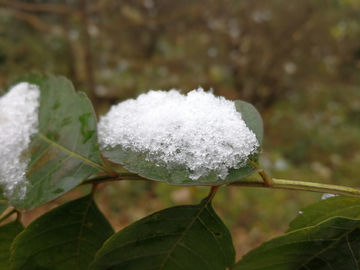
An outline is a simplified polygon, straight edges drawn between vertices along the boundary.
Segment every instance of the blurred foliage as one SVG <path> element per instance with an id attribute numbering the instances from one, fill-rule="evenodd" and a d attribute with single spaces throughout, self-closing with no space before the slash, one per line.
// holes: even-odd
<path id="1" fill-rule="evenodd" d="M 360 0 L 298 1 L 272 0 L 186 0 L 182 1 L 156 0 L 89 1 L 81 0 L 0 0 L 0 89 L 17 77 L 29 72 L 51 73 L 65 76 L 72 80 L 76 89 L 89 93 L 99 114 L 105 113 L 110 105 L 152 89 L 182 89 L 184 93 L 201 86 L 205 89 L 213 88 L 215 94 L 234 100 L 239 99 L 249 101 L 261 111 L 265 126 L 264 148 L 260 162 L 273 177 L 356 186 L 360 184 L 360 141 L 360 91 L 358 74 L 360 69 L 360 24 L 358 19 Z M 322 195 L 302 192 L 231 187 L 221 188 L 214 202 L 215 207 L 232 231 L 239 256 L 259 243 L 285 231 L 288 223 L 302 207 L 319 199 Z M 169 206 L 199 202 L 209 191 L 205 187 L 175 187 L 162 183 L 122 182 L 103 185 L 99 195 L 100 206 L 117 230 L 146 215 Z"/>

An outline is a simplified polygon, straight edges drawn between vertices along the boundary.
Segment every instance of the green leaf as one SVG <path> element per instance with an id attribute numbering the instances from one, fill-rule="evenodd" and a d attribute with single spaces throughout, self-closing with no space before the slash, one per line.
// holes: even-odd
<path id="1" fill-rule="evenodd" d="M 235 253 L 230 232 L 212 208 L 211 202 L 209 198 L 205 198 L 199 205 L 177 206 L 160 211 L 134 223 L 123 230 L 117 233 L 106 242 L 103 247 L 96 255 L 95 261 L 91 264 L 89 269 L 95 270 L 108 269 L 134 270 L 143 269 L 150 269 L 154 270 L 159 269 L 165 270 L 169 269 L 173 270 L 180 269 L 199 269 L 204 270 L 209 269 L 216 270 L 224 269 L 233 264 L 235 257 Z"/>
<path id="2" fill-rule="evenodd" d="M 113 162 L 121 164 L 128 170 L 131 172 L 137 173 L 146 178 L 158 181 L 165 181 L 173 185 L 184 185 L 189 186 L 193 185 L 200 186 L 210 186 L 227 184 L 247 177 L 261 170 L 254 167 L 249 163 L 238 169 L 229 169 L 227 177 L 224 179 L 219 179 L 217 174 L 214 170 L 210 174 L 195 181 L 191 180 L 188 176 L 188 172 L 186 166 L 179 166 L 170 170 L 164 166 L 160 166 L 154 162 L 147 160 L 146 153 L 141 153 L 123 149 L 120 145 L 116 147 L 101 151 L 107 158 Z M 263 136 L 263 125 L 261 117 L 255 107 L 248 103 L 243 101 L 236 101 L 235 103 L 237 111 L 241 112 L 243 119 L 249 128 L 251 130 L 255 133 L 256 137 L 261 144 Z M 255 161 L 258 162 L 258 154 L 254 155 L 249 158 Z"/>
<path id="3" fill-rule="evenodd" d="M 351 218 L 360 218 L 360 198 L 355 198 L 340 196 L 336 196 L 318 202 L 313 204 L 306 207 L 301 210 L 301 214 L 292 221 L 289 226 L 289 232 L 306 227 L 316 225 L 321 222 L 330 218 L 339 216 Z"/>
<path id="4" fill-rule="evenodd" d="M 31 223 L 15 240 L 11 248 L 12 252 L 11 261 L 13 265 L 12 270 L 22 269 L 31 270 L 45 269 L 50 270 L 73 270 L 88 269 L 89 264 L 94 258 L 96 252 L 101 248 L 103 244 L 114 232 L 107 220 L 99 210 L 90 195 L 69 202 L 50 211 L 40 217 Z"/>
<path id="5" fill-rule="evenodd" d="M 248 127 L 248 128 L 254 132 L 259 143 L 261 145 L 263 138 L 263 123 L 261 115 L 253 105 L 244 101 L 239 100 L 235 100 L 235 104 L 237 111 L 241 113 L 242 114 L 242 118 L 245 122 Z"/>
<path id="6" fill-rule="evenodd" d="M 291 269 L 306 270 L 318 270 L 333 269 L 340 270 L 359 269 L 360 255 L 360 220 L 356 220 L 342 217 L 336 217 L 325 221 L 315 226 L 297 230 L 275 238 L 262 244 L 245 255 L 241 260 L 231 267 L 231 270 L 287 270 Z"/>
<path id="7" fill-rule="evenodd" d="M 24 229 L 23 225 L 18 221 L 14 221 L 14 222 L 9 223 L 0 227 L 0 269 L 1 269 L 5 270 L 10 269 L 10 247 L 13 242 L 13 241 L 18 234 Z"/>
<path id="8" fill-rule="evenodd" d="M 26 175 L 29 183 L 25 200 L 19 200 L 11 201 L 12 205 L 19 209 L 34 208 L 58 197 L 72 189 L 88 178 L 91 175 L 101 170 L 103 167 L 98 147 L 96 128 L 96 119 L 90 102 L 84 93 L 75 93 L 74 89 L 70 81 L 63 77 L 43 76 L 32 76 L 22 80 L 39 85 L 41 93 L 39 112 L 39 132 L 32 137 L 29 149 L 31 156 L 31 160 L 28 166 L 29 169 Z"/>

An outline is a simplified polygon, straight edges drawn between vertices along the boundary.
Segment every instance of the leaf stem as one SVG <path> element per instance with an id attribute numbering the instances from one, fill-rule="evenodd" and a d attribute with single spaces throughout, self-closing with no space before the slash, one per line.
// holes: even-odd
<path id="1" fill-rule="evenodd" d="M 273 183 L 270 186 L 264 183 L 263 179 L 253 178 L 247 178 L 228 184 L 228 186 L 238 186 L 255 187 L 259 187 L 281 189 L 298 190 L 314 192 L 323 193 L 327 193 L 336 194 L 344 196 L 355 197 L 360 197 L 360 189 L 342 186 L 326 184 L 311 182 L 298 181 L 282 179 L 278 179 L 272 178 Z"/>
<path id="2" fill-rule="evenodd" d="M 100 184 L 96 183 L 94 184 L 93 184 L 91 192 L 91 200 L 93 200 L 98 186 Z"/>
<path id="3" fill-rule="evenodd" d="M 273 179 L 266 173 L 260 165 L 253 161 L 249 159 L 248 160 L 251 164 L 252 165 L 256 168 L 260 169 L 262 170 L 258 172 L 266 186 L 272 186 L 274 183 Z"/>
<path id="4" fill-rule="evenodd" d="M 213 199 L 217 192 L 219 188 L 219 186 L 211 186 L 211 187 L 208 197 L 209 197 L 209 201 L 211 201 Z"/>
<path id="5" fill-rule="evenodd" d="M 17 220 L 19 222 L 21 222 L 22 213 L 18 211 L 16 211 L 17 215 L 16 221 Z"/>
<path id="6" fill-rule="evenodd" d="M 92 178 L 82 183 L 83 184 L 95 184 L 113 181 L 128 180 L 142 180 L 153 181 L 153 180 L 145 178 L 134 173 L 117 173 L 115 172 L 117 176 L 114 178 L 108 176 L 110 175 L 103 175 Z"/>
<path id="7" fill-rule="evenodd" d="M 4 220 L 13 214 L 17 212 L 17 210 L 16 209 L 12 209 L 11 211 L 0 218 L 0 222 L 4 221 Z"/>

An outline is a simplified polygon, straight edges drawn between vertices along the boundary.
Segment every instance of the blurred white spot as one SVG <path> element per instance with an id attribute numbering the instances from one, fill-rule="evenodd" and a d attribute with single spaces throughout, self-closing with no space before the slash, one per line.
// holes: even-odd
<path id="1" fill-rule="evenodd" d="M 108 91 L 106 87 L 102 85 L 97 85 L 95 88 L 95 94 L 100 97 L 103 97 L 107 95 Z"/>
<path id="2" fill-rule="evenodd" d="M 102 77 L 107 78 L 111 78 L 112 76 L 112 70 L 108 68 L 103 68 L 101 71 L 101 73 Z"/>
<path id="3" fill-rule="evenodd" d="M 252 13 L 251 16 L 255 22 L 260 23 L 266 21 L 268 21 L 272 19 L 272 12 L 270 11 L 256 11 Z"/>
<path id="4" fill-rule="evenodd" d="M 275 170 L 279 171 L 283 171 L 287 169 L 288 168 L 288 164 L 286 160 L 283 158 L 279 158 L 275 161 L 274 166 Z"/>
<path id="5" fill-rule="evenodd" d="M 119 62 L 118 60 L 117 67 L 119 71 L 125 71 L 128 67 L 128 62 L 125 60 L 120 60 Z"/>
<path id="6" fill-rule="evenodd" d="M 94 37 L 99 35 L 99 30 L 96 25 L 92 24 L 88 26 L 88 31 L 89 35 L 94 36 Z"/>
<path id="7" fill-rule="evenodd" d="M 286 62 L 284 65 L 284 69 L 286 73 L 290 74 L 294 74 L 297 70 L 297 67 L 295 63 L 291 62 Z"/>
<path id="8" fill-rule="evenodd" d="M 311 165 L 312 170 L 318 174 L 319 175 L 325 178 L 329 178 L 330 177 L 332 172 L 331 169 L 325 166 L 318 162 L 313 162 Z"/>
<path id="9" fill-rule="evenodd" d="M 69 34 L 69 38 L 73 40 L 74 40 L 78 39 L 79 35 L 78 31 L 74 29 L 71 29 L 68 34 Z"/>
<path id="10" fill-rule="evenodd" d="M 143 6 L 148 9 L 149 9 L 153 8 L 155 4 L 153 0 L 143 0 Z"/>
<path id="11" fill-rule="evenodd" d="M 207 52 L 208 56 L 213 58 L 217 56 L 218 52 L 217 48 L 213 47 L 211 48 L 209 48 Z"/>

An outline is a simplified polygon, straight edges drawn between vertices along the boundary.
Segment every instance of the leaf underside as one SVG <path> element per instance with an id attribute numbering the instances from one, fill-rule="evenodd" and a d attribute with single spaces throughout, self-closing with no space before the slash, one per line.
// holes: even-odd
<path id="1" fill-rule="evenodd" d="M 212 208 L 209 198 L 205 198 L 199 205 L 178 206 L 166 209 L 151 215 L 134 223 L 123 230 L 117 233 L 107 241 L 102 249 L 98 252 L 94 261 L 91 265 L 89 269 L 93 270 L 110 269 L 120 269 L 125 270 L 132 269 L 175 270 L 179 269 L 224 270 L 234 262 L 235 258 L 235 253 L 230 232 Z"/>
<path id="2" fill-rule="evenodd" d="M 241 260 L 231 267 L 231 270 L 308 270 L 353 270 L 360 269 L 360 220 L 339 217 L 335 217 L 325 221 L 313 227 L 308 227 L 294 231 L 273 239 L 262 244 L 245 255 Z"/>
<path id="3" fill-rule="evenodd" d="M 58 197 L 72 189 L 91 175 L 101 170 L 102 163 L 98 147 L 96 127 L 96 121 L 92 106 L 85 94 L 75 92 L 70 81 L 63 77 L 43 76 L 29 76 L 25 81 L 38 85 L 40 89 L 41 93 L 39 112 L 39 132 L 32 137 L 29 147 L 29 152 L 31 160 L 28 166 L 27 179 L 29 183 L 27 189 L 27 193 L 24 200 L 10 201 L 17 209 L 31 209 L 43 204 Z"/>
<path id="4" fill-rule="evenodd" d="M 184 185 L 188 186 L 195 185 L 210 186 L 227 184 L 244 178 L 261 170 L 254 168 L 248 161 L 244 167 L 237 169 L 229 169 L 228 172 L 229 173 L 225 179 L 220 179 L 215 171 L 210 172 L 210 174 L 195 181 L 189 178 L 189 172 L 185 166 L 180 166 L 171 170 L 171 171 L 166 167 L 147 160 L 147 154 L 145 153 L 134 152 L 130 150 L 124 149 L 120 146 L 116 146 L 102 151 L 102 154 L 110 160 L 110 161 L 124 165 L 125 168 L 131 172 L 140 174 L 143 177 L 157 181 L 164 181 L 174 185 Z M 257 110 L 249 103 L 242 101 L 236 101 L 235 103 L 237 111 L 238 111 L 242 114 L 242 118 L 246 124 L 255 134 L 260 144 L 261 144 L 263 136 L 263 125 L 261 117 Z M 257 158 L 249 157 L 257 162 Z"/>
<path id="5" fill-rule="evenodd" d="M 43 215 L 31 223 L 15 240 L 11 248 L 12 252 L 11 261 L 13 265 L 12 270 L 36 270 L 40 269 L 55 270 L 86 270 L 94 257 L 96 252 L 101 248 L 103 244 L 114 232 L 107 220 L 99 210 L 90 195 L 78 199 L 64 204 Z"/>

